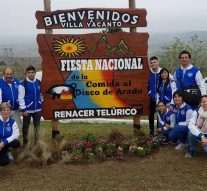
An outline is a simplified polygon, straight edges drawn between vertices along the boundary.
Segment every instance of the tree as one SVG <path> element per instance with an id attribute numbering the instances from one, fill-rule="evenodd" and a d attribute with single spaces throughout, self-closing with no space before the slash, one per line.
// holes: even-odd
<path id="1" fill-rule="evenodd" d="M 163 52 L 161 54 L 160 58 L 160 62 L 162 66 L 168 68 L 171 73 L 174 73 L 175 69 L 180 65 L 178 55 L 179 57 L 179 53 L 183 50 L 188 50 L 191 54 L 192 55 L 191 62 L 193 64 L 200 68 L 204 76 L 206 76 L 207 74 L 207 62 L 206 64 L 207 56 L 207 41 L 201 40 L 199 39 L 198 35 L 193 35 L 190 39 L 189 41 L 182 41 L 178 38 L 176 36 L 175 40 L 172 44 L 168 46 L 162 47 Z"/>

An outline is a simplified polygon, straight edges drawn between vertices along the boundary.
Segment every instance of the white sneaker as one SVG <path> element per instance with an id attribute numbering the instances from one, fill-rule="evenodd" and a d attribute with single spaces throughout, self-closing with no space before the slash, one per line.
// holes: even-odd
<path id="1" fill-rule="evenodd" d="M 14 160 L 14 158 L 12 154 L 10 153 L 12 152 L 8 152 L 7 155 L 9 160 L 12 161 Z"/>
<path id="2" fill-rule="evenodd" d="M 179 143 L 175 148 L 175 150 L 182 150 L 187 147 L 187 144 L 181 143 Z"/>

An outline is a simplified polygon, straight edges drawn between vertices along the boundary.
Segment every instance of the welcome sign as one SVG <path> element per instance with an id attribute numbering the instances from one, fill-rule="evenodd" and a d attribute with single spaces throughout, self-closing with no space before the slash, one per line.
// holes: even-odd
<path id="1" fill-rule="evenodd" d="M 147 23 L 146 18 L 147 13 L 145 9 L 73 9 L 69 10 L 60 10 L 51 12 L 39 11 L 36 12 L 36 17 L 38 21 L 37 26 L 38 29 L 62 29 L 66 28 L 70 29 L 75 28 L 96 28 L 119 27 L 146 27 Z"/>
<path id="2" fill-rule="evenodd" d="M 121 33 L 104 34 L 100 33 L 76 35 L 56 34 L 38 34 L 37 39 L 39 48 L 39 52 L 42 57 L 42 67 L 43 71 L 42 88 L 44 99 L 43 117 L 46 119 L 60 119 L 69 118 L 92 117 L 106 117 L 123 116 L 148 115 L 148 107 L 147 84 L 149 73 L 147 57 L 147 44 L 149 36 L 147 33 L 131 33 L 119 32 Z"/>

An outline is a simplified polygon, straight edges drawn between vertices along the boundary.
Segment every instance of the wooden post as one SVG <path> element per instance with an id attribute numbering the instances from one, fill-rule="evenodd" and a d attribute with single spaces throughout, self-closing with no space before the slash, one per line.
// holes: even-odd
<path id="1" fill-rule="evenodd" d="M 44 11 L 51 11 L 51 0 L 44 0 Z M 45 31 L 46 34 L 52 34 L 53 32 L 53 30 L 51 29 L 48 30 L 47 28 Z"/>
<path id="2" fill-rule="evenodd" d="M 60 134 L 58 128 L 59 130 L 59 121 L 57 120 L 53 120 L 51 121 L 52 129 L 52 138 L 57 138 L 59 135 Z M 43 0 L 44 2 L 44 11 L 49 11 L 50 13 L 51 9 L 51 0 Z M 52 34 L 53 32 L 53 30 L 51 29 L 46 29 L 45 32 L 45 34 Z"/>
<path id="3" fill-rule="evenodd" d="M 140 123 L 140 116 L 134 116 L 133 119 L 133 124 L 134 132 L 135 132 L 141 128 Z M 136 8 L 136 0 L 129 0 L 129 8 Z M 130 30 L 130 32 L 136 32 L 136 27 L 131 27 Z"/>
<path id="4" fill-rule="evenodd" d="M 129 8 L 136 8 L 136 0 L 129 0 Z M 136 27 L 131 27 L 130 30 L 130 32 L 136 32 Z"/>

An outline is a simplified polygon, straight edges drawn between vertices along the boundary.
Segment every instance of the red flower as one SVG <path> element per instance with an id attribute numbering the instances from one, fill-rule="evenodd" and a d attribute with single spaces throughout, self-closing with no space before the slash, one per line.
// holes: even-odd
<path id="1" fill-rule="evenodd" d="M 84 143 L 83 143 L 86 148 L 92 148 L 93 147 L 93 143 L 90 141 L 84 141 Z"/>
<path id="2" fill-rule="evenodd" d="M 78 148 L 79 144 L 80 143 L 76 140 L 75 140 L 71 142 L 71 146 L 72 150 L 74 150 Z"/>

